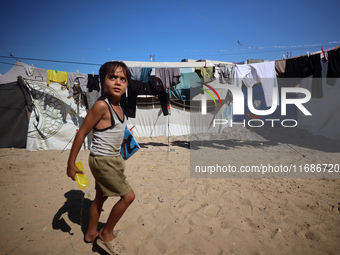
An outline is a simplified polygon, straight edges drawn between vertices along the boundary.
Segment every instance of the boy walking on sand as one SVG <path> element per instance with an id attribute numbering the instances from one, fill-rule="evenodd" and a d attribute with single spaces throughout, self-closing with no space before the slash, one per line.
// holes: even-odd
<path id="1" fill-rule="evenodd" d="M 74 180 L 76 173 L 82 173 L 75 165 L 76 159 L 83 142 L 88 133 L 93 129 L 93 135 L 89 158 L 89 165 L 95 180 L 96 195 L 90 209 L 89 227 L 84 238 L 85 242 L 91 242 L 95 241 L 103 249 L 110 254 L 121 254 L 126 249 L 116 239 L 113 233 L 113 229 L 131 203 L 134 201 L 135 195 L 128 182 L 124 173 L 125 167 L 125 163 L 123 159 L 120 155 L 121 144 L 123 140 L 126 123 L 126 118 L 119 104 L 121 96 L 125 93 L 128 84 L 131 80 L 131 74 L 129 68 L 122 62 L 114 61 L 103 64 L 99 71 L 100 80 L 104 96 L 99 99 L 88 112 L 86 117 L 75 138 L 69 156 L 67 170 L 67 175 Z M 105 225 L 98 234 L 97 229 L 100 215 L 103 205 L 107 197 L 116 195 L 119 194 L 121 198 L 113 207 Z"/>

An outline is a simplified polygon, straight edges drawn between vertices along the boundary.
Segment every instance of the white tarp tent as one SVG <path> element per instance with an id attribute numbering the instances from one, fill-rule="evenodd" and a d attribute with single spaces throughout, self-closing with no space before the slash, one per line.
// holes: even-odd
<path id="1" fill-rule="evenodd" d="M 33 102 L 35 107 L 31 114 L 29 123 L 26 150 L 46 150 L 50 149 L 61 150 L 71 148 L 73 138 L 82 121 L 86 114 L 86 110 L 75 103 L 73 98 L 68 98 L 68 91 L 65 86 L 58 83 L 51 82 L 48 87 L 45 80 L 47 70 L 34 67 L 21 62 L 17 61 L 10 71 L 0 77 L 0 84 L 5 84 L 16 81 L 18 75 L 23 77 L 30 91 Z M 84 148 L 88 148 L 87 138 L 84 144 Z"/>
<path id="2" fill-rule="evenodd" d="M 53 149 L 57 150 L 70 149 L 72 144 L 73 139 L 77 131 L 86 115 L 86 109 L 75 103 L 73 98 L 68 98 L 68 90 L 62 89 L 64 87 L 57 83 L 51 82 L 48 87 L 45 82 L 27 81 L 31 90 L 31 92 L 35 108 L 31 115 L 29 125 L 26 150 L 44 150 Z M 87 138 L 84 144 L 84 149 L 89 147 L 88 146 Z"/>
<path id="3" fill-rule="evenodd" d="M 232 103 L 229 107 L 225 105 L 216 109 L 216 111 L 209 113 L 205 116 L 201 116 L 200 112 L 191 112 L 187 106 L 186 110 L 172 104 L 170 106 L 170 113 L 168 116 L 164 116 L 160 107 L 156 105 L 149 109 L 139 109 L 137 105 L 136 118 L 128 118 L 128 126 L 130 127 L 134 126 L 133 132 L 136 137 L 145 137 L 168 136 L 179 136 L 191 134 L 204 133 L 208 132 L 211 133 L 218 133 L 222 131 L 222 129 L 228 127 L 228 125 L 219 125 L 213 128 L 213 118 L 224 119 L 228 119 L 231 124 L 232 112 Z"/>
<path id="4" fill-rule="evenodd" d="M 340 83 L 340 78 L 336 79 L 336 82 L 334 86 L 330 86 L 327 82 L 327 78 L 322 78 L 323 94 L 323 98 L 313 98 L 307 103 L 303 105 L 311 112 L 312 116 L 306 116 L 299 111 L 298 114 L 298 127 L 302 128 L 307 130 L 313 134 L 317 135 L 321 135 L 332 139 L 336 139 L 340 140 Z M 310 77 L 303 80 L 300 87 L 305 88 L 311 91 L 312 87 L 312 78 Z M 327 63 L 322 63 L 323 77 L 326 77 L 327 69 Z"/>
<path id="5" fill-rule="evenodd" d="M 48 87 L 43 77 L 46 77 L 47 70 L 37 68 L 18 61 L 9 72 L 0 77 L 0 84 L 16 81 L 18 75 L 22 76 L 30 89 L 35 108 L 30 117 L 26 150 L 45 150 L 52 149 L 59 150 L 70 149 L 72 145 L 72 141 L 86 114 L 86 108 L 75 103 L 73 98 L 69 98 L 68 90 L 62 84 L 51 82 Z M 136 114 L 136 118 L 129 118 L 127 123 L 129 127 L 136 126 L 133 130 L 135 136 L 140 137 L 171 136 L 177 136 L 190 134 L 190 113 L 188 108 L 172 105 L 170 109 L 170 115 L 164 116 L 157 102 L 157 97 L 154 97 L 156 103 L 146 107 L 141 107 L 137 105 Z M 167 62 L 160 63 L 152 62 L 125 62 L 129 67 L 138 66 L 192 68 L 193 72 L 195 67 L 214 66 L 214 62 L 179 62 L 175 63 Z M 215 112 L 206 116 L 205 121 L 197 124 L 196 132 L 204 131 L 211 126 L 212 120 L 216 114 L 222 115 L 221 111 L 226 110 L 221 108 Z M 89 139 L 87 139 L 84 144 L 83 149 L 89 148 Z M 27 75 L 34 69 L 33 76 Z M 225 93 L 221 90 L 219 93 Z"/>
<path id="6" fill-rule="evenodd" d="M 34 76 L 28 76 L 27 71 L 33 70 L 33 67 L 18 61 L 9 72 L 0 77 L 0 84 L 16 81 L 18 75 L 21 75 L 25 80 L 30 88 L 33 100 L 36 107 L 32 113 L 30 119 L 27 146 L 27 150 L 43 150 L 54 149 L 59 150 L 70 149 L 77 129 L 79 128 L 86 114 L 86 108 L 76 104 L 73 98 L 68 98 L 68 91 L 63 85 L 51 82 L 49 86 L 46 85 L 46 81 L 40 77 L 46 77 L 45 73 L 48 70 L 34 68 Z M 213 118 L 227 118 L 229 123 L 232 118 L 232 103 L 230 106 L 216 107 L 216 111 L 209 113 L 206 117 L 195 118 L 192 111 L 186 106 L 170 102 L 170 115 L 164 116 L 157 102 L 145 107 L 137 103 L 136 118 L 128 118 L 128 127 L 136 126 L 133 130 L 135 137 L 175 136 L 186 135 L 191 133 L 206 132 L 219 132 L 229 125 L 221 126 L 215 129 L 211 127 Z M 339 103 L 340 87 L 339 82 L 333 87 L 328 85 L 324 85 L 324 98 L 318 99 L 313 99 L 304 106 L 312 112 L 313 116 L 304 116 L 298 113 L 298 122 L 300 128 L 304 128 L 315 134 L 321 135 L 335 139 L 340 139 L 340 124 Z M 211 61 L 203 62 L 179 62 L 175 63 L 169 62 L 125 62 L 130 67 L 142 66 L 143 67 L 167 67 L 192 68 L 193 72 L 195 67 L 212 66 L 218 64 Z M 226 95 L 226 91 L 218 81 L 218 74 L 216 69 L 215 76 L 217 79 L 208 85 L 215 87 L 223 102 Z M 87 139 L 84 144 L 83 149 L 89 148 L 89 139 Z M 302 83 L 302 87 L 309 88 L 308 78 L 306 82 Z M 200 102 L 200 94 L 193 99 L 197 102 Z M 327 66 L 322 68 L 327 71 Z M 153 99 L 157 101 L 157 96 Z"/>

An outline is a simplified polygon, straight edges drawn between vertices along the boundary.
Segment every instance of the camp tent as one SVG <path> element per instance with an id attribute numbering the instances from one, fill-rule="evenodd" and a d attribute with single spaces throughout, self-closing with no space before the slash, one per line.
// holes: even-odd
<path id="1" fill-rule="evenodd" d="M 86 114 L 86 109 L 75 102 L 73 98 L 68 98 L 68 90 L 58 83 L 51 82 L 48 87 L 44 78 L 47 70 L 37 68 L 18 61 L 11 70 L 0 78 L 1 100 L 0 116 L 2 120 L 6 119 L 5 115 L 13 117 L 13 122 L 3 121 L 0 128 L 2 147 L 18 147 L 30 150 L 41 150 L 54 149 L 59 150 L 70 149 L 74 137 Z M 141 95 L 137 104 L 136 118 L 128 118 L 128 127 L 134 126 L 134 135 L 138 137 L 176 136 L 202 132 L 219 132 L 230 125 L 224 125 L 214 129 L 212 121 L 215 117 L 229 120 L 229 124 L 232 118 L 232 104 L 228 106 L 216 107 L 203 118 L 198 111 L 192 111 L 192 104 L 171 99 L 170 104 L 170 115 L 164 116 L 162 112 L 157 97 L 149 97 Z M 314 117 L 298 115 L 299 126 L 308 130 L 315 134 L 319 134 L 334 139 L 340 139 L 339 112 L 335 109 L 339 109 L 339 84 L 334 86 L 324 85 L 324 99 L 312 99 L 307 106 L 311 110 Z M 130 67 L 139 66 L 148 67 L 174 67 L 194 69 L 195 67 L 214 66 L 218 64 L 210 61 L 204 62 L 180 62 L 176 63 L 134 62 L 127 61 L 126 64 Z M 208 84 L 214 87 L 224 102 L 227 94 L 223 84 L 218 83 L 218 79 Z M 201 101 L 201 95 L 197 95 L 192 101 L 196 103 L 195 107 L 200 107 L 197 103 Z M 18 85 L 18 75 L 24 79 L 24 89 Z M 20 105 L 20 111 L 9 113 L 17 107 L 11 104 L 14 101 Z M 26 111 L 32 105 L 27 95 L 30 95 L 34 106 L 31 113 Z M 10 95 L 8 88 L 17 96 L 21 98 L 10 101 L 16 97 Z M 89 139 L 86 139 L 83 149 L 89 148 Z M 10 140 L 15 137 L 21 143 L 15 143 Z M 16 119 L 20 119 L 23 124 L 17 124 Z M 27 139 L 25 143 L 25 135 L 27 131 Z M 198 114 L 196 119 L 193 113 Z M 327 71 L 327 66 L 322 68 Z M 214 77 L 218 77 L 216 71 Z M 20 132 L 15 129 L 20 128 Z"/>
<path id="2" fill-rule="evenodd" d="M 33 104 L 28 87 L 25 84 L 22 78 L 15 81 L 7 83 L 0 85 L 0 120 L 1 118 L 0 127 L 0 148 L 6 148 L 10 147 L 21 148 L 26 148 L 26 143 L 28 132 L 29 118 L 31 113 L 33 109 Z"/>
<path id="3" fill-rule="evenodd" d="M 33 67 L 22 62 L 17 61 L 10 71 L 0 77 L 0 87 L 1 95 L 0 112 L 1 124 L 0 128 L 1 140 L 1 147 L 8 147 L 25 148 L 28 150 L 43 150 L 52 149 L 59 150 L 70 149 L 72 140 L 75 135 L 77 130 L 86 114 L 86 109 L 75 103 L 73 98 L 68 98 L 68 91 L 62 84 L 51 82 L 48 87 L 43 77 L 46 77 L 46 70 Z M 22 77 L 22 85 L 17 82 L 18 76 Z M 88 148 L 88 140 L 86 139 L 83 148 Z M 27 115 L 26 108 L 31 111 Z"/>
<path id="4" fill-rule="evenodd" d="M 340 140 L 340 96 L 340 78 L 332 78 L 336 80 L 335 84 L 331 86 L 329 80 L 326 78 L 321 78 L 322 85 L 323 89 L 323 98 L 312 98 L 309 102 L 305 104 L 305 107 L 311 112 L 312 116 L 306 116 L 299 111 L 297 116 L 299 123 L 299 127 L 307 130 L 312 133 L 316 135 L 321 135 L 332 139 L 336 139 Z M 305 78 L 301 83 L 301 87 L 306 89 L 311 90 L 312 86 L 312 78 Z M 322 63 L 322 67 L 323 77 L 327 77 L 327 63 Z"/>
<path id="5" fill-rule="evenodd" d="M 86 114 L 86 109 L 80 105 L 75 103 L 74 98 L 68 98 L 68 91 L 63 85 L 51 82 L 48 87 L 44 79 L 47 70 L 36 68 L 18 61 L 9 72 L 0 77 L 0 86 L 4 88 L 10 83 L 16 83 L 17 77 L 21 76 L 32 100 L 33 107 L 28 123 L 25 128 L 27 135 L 26 141 L 24 133 L 21 138 L 22 143 L 19 147 L 26 147 L 27 150 L 45 150 L 50 149 L 61 150 L 70 149 L 77 130 L 80 126 Z M 150 97 L 144 96 L 139 96 L 136 113 L 136 118 L 128 118 L 128 127 L 135 126 L 134 130 L 134 135 L 138 137 L 173 136 L 185 135 L 192 133 L 193 129 L 190 130 L 190 118 L 191 114 L 187 105 L 179 100 L 170 102 L 170 115 L 164 116 L 161 110 L 157 97 Z M 170 67 L 191 68 L 208 65 L 212 66 L 214 64 L 209 62 L 188 63 L 184 62 L 174 63 L 127 62 L 127 66 L 135 66 L 144 65 Z M 211 127 L 214 116 L 225 109 L 220 108 L 216 108 L 216 110 L 206 116 L 201 122 L 196 124 L 195 132 L 199 132 Z M 7 111 L 5 108 L 12 105 L 8 99 L 3 101 L 4 108 L 1 109 L 1 115 Z M 0 130 L 4 137 L 9 135 L 9 131 L 3 126 Z M 90 140 L 86 139 L 83 149 L 88 149 Z M 14 126 L 22 128 L 23 126 L 17 126 L 14 122 L 8 125 L 12 131 Z M 17 146 L 7 142 L 3 147 L 17 147 Z M 3 98 L 11 98 L 9 94 L 2 93 Z M 28 115 L 19 117 L 23 120 L 28 119 Z M 145 101 L 150 101 L 152 104 L 145 105 Z M 24 99 L 18 100 L 25 105 Z M 218 93 L 224 94 L 223 89 Z M 33 75 L 29 74 L 34 69 Z M 200 102 L 200 97 L 196 99 Z"/>

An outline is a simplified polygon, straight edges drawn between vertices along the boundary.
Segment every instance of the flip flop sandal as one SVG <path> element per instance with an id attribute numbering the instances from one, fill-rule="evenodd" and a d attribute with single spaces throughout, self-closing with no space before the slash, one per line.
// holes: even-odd
<path id="1" fill-rule="evenodd" d="M 116 240 L 118 238 L 114 238 L 112 241 L 106 242 L 105 242 L 99 238 L 97 238 L 96 242 L 98 246 L 108 253 L 109 254 L 116 255 L 120 255 L 125 254 L 126 250 L 126 248 L 120 242 Z"/>

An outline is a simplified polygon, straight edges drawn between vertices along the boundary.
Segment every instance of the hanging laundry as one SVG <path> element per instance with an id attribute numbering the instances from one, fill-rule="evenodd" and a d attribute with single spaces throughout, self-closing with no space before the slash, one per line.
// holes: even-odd
<path id="1" fill-rule="evenodd" d="M 195 68 L 187 67 L 185 68 L 180 68 L 180 70 L 181 74 L 186 73 L 191 73 L 195 71 Z"/>
<path id="2" fill-rule="evenodd" d="M 233 65 L 227 65 L 220 67 L 220 69 L 218 70 L 219 76 L 219 82 L 223 84 L 228 84 L 226 83 L 233 84 L 233 80 L 235 71 L 235 66 Z"/>
<path id="3" fill-rule="evenodd" d="M 69 88 L 69 98 L 72 97 L 73 97 L 73 89 L 74 83 L 80 84 L 79 85 L 82 92 L 86 92 L 87 91 L 88 79 L 88 75 L 86 74 L 82 74 L 72 73 L 68 72 L 67 75 L 68 82 Z"/>
<path id="4" fill-rule="evenodd" d="M 88 92 L 86 92 L 87 108 L 88 109 L 90 109 L 101 95 L 101 91 L 99 79 L 99 75 L 89 74 L 88 75 L 88 81 L 87 88 Z"/>
<path id="5" fill-rule="evenodd" d="M 150 79 L 151 71 L 152 73 L 152 68 L 142 68 L 140 77 L 139 81 L 144 82 L 142 83 L 147 83 Z"/>
<path id="6" fill-rule="evenodd" d="M 88 92 L 92 92 L 94 90 L 98 91 L 99 93 L 100 89 L 99 75 L 89 74 L 87 76 L 88 83 L 87 84 L 87 88 Z"/>
<path id="7" fill-rule="evenodd" d="M 287 84 L 288 83 L 288 87 L 293 85 L 289 85 L 289 82 L 291 82 L 291 80 L 286 79 L 285 76 L 286 63 L 286 59 L 281 59 L 279 60 L 275 60 L 275 69 L 278 80 L 278 88 L 287 87 L 286 83 Z M 288 97 L 294 97 L 294 95 L 289 94 Z"/>
<path id="8" fill-rule="evenodd" d="M 334 86 L 336 82 L 336 79 L 334 78 L 340 78 L 340 49 L 336 49 L 338 50 L 333 50 L 328 52 L 328 61 L 327 80 L 327 84 Z"/>
<path id="9" fill-rule="evenodd" d="M 229 105 L 230 107 L 230 105 L 233 101 L 233 97 L 232 92 L 228 89 L 226 96 L 225 101 L 228 107 Z"/>
<path id="10" fill-rule="evenodd" d="M 328 62 L 328 52 L 333 50 L 336 48 L 334 47 L 335 48 L 332 48 L 324 50 L 323 51 L 323 47 L 322 50 L 323 56 L 322 57 L 322 61 L 325 62 L 323 63 Z"/>
<path id="11" fill-rule="evenodd" d="M 163 86 L 163 89 L 167 94 L 171 88 L 176 86 L 180 81 L 181 74 L 179 68 L 156 68 L 155 71 L 155 77 L 159 79 L 160 83 L 159 85 Z"/>
<path id="12" fill-rule="evenodd" d="M 34 73 L 35 68 L 32 66 L 26 66 L 25 64 L 24 68 L 27 75 L 27 76 L 31 77 L 35 74 Z"/>
<path id="13" fill-rule="evenodd" d="M 195 67 L 195 72 L 200 76 L 198 77 L 202 78 L 204 83 L 208 83 L 213 81 L 214 79 L 215 81 L 214 72 L 215 72 L 214 67 L 197 67 L 196 69 Z"/>
<path id="14" fill-rule="evenodd" d="M 275 70 L 278 78 L 285 77 L 286 60 L 287 59 L 279 59 L 281 60 L 276 60 L 275 63 Z"/>
<path id="15" fill-rule="evenodd" d="M 135 118 L 137 101 L 137 96 L 140 95 L 157 95 L 160 102 L 161 106 L 164 116 L 168 115 L 168 105 L 167 92 L 166 94 L 164 90 L 163 92 L 163 87 L 158 85 L 160 83 L 159 79 L 154 76 L 150 76 L 149 82 L 145 83 L 144 83 L 140 81 L 136 81 L 132 80 L 128 85 L 127 94 L 128 94 L 127 113 L 127 117 Z"/>
<path id="16" fill-rule="evenodd" d="M 200 88 L 204 87 L 203 86 L 200 78 L 196 72 L 193 72 L 189 73 L 182 73 L 180 83 L 177 84 L 176 87 L 172 87 L 169 91 L 169 98 L 177 98 L 182 100 L 183 101 L 189 100 L 193 98 L 195 96 L 204 92 Z"/>
<path id="17" fill-rule="evenodd" d="M 139 81 L 141 76 L 142 68 L 140 67 L 129 67 L 131 74 L 131 79 L 137 81 Z"/>
<path id="18" fill-rule="evenodd" d="M 266 103 L 268 107 L 272 106 L 273 98 L 273 88 L 278 86 L 277 82 L 277 78 L 275 70 L 275 61 L 258 63 L 253 64 L 237 65 L 235 69 L 235 86 L 242 88 L 242 82 L 245 86 L 250 87 L 258 83 L 262 83 L 262 86 Z"/>
<path id="19" fill-rule="evenodd" d="M 50 81 L 59 83 L 64 84 L 68 87 L 67 74 L 67 72 L 64 72 L 60 71 L 56 72 L 56 70 L 47 70 L 47 74 L 46 81 L 48 87 L 50 83 Z"/>
<path id="20" fill-rule="evenodd" d="M 321 74 L 322 69 L 321 64 L 321 54 L 315 54 L 315 55 L 296 57 L 298 58 L 291 58 L 286 60 L 285 77 L 290 78 L 299 78 L 293 83 L 297 83 L 295 84 L 291 83 L 287 86 L 296 86 L 304 78 L 311 76 L 316 79 L 313 79 L 312 86 L 312 98 L 323 98 L 323 89 L 321 79 L 317 79 L 322 77 Z"/>
<path id="21" fill-rule="evenodd" d="M 72 96 L 76 105 L 80 105 L 81 107 L 86 106 L 84 107 L 88 108 L 87 104 L 86 95 L 84 91 L 83 93 L 79 83 L 74 83 L 72 87 L 73 87 Z M 67 98 L 71 98 L 70 96 Z"/>

